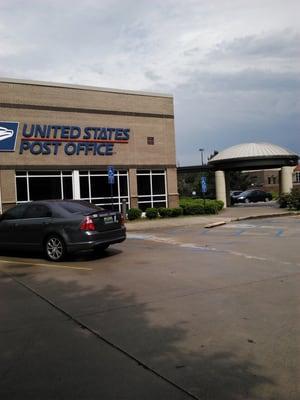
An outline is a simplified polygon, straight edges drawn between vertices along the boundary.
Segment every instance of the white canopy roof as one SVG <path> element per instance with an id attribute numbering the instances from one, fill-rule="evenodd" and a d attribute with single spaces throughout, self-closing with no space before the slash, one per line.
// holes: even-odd
<path id="1" fill-rule="evenodd" d="M 220 152 L 209 161 L 209 162 L 228 160 L 232 159 L 269 157 L 292 156 L 297 156 L 297 154 L 277 145 L 269 143 L 245 143 L 230 147 Z"/>

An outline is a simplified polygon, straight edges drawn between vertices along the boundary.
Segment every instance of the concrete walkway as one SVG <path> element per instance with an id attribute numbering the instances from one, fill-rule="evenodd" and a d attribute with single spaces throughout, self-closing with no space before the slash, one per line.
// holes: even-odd
<path id="1" fill-rule="evenodd" d="M 216 215 L 183 216 L 175 218 L 160 218 L 152 220 L 145 218 L 135 221 L 127 221 L 126 224 L 127 231 L 136 231 L 162 228 L 178 227 L 182 226 L 197 225 L 209 227 L 212 226 L 239 220 L 256 218 L 267 217 L 271 217 L 291 214 L 290 210 L 279 208 L 276 203 L 272 202 L 272 203 L 263 204 L 258 206 L 256 204 L 236 206 L 227 208 Z"/>

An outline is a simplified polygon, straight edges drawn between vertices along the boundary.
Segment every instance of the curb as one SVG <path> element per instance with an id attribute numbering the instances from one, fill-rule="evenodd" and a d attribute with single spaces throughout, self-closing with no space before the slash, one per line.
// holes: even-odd
<path id="1" fill-rule="evenodd" d="M 235 221 L 239 221 L 251 219 L 258 219 L 267 218 L 282 217 L 287 216 L 300 215 L 300 212 L 294 211 L 289 211 L 291 212 L 273 213 L 262 215 L 253 215 L 242 217 L 238 217 L 232 220 Z"/>
<path id="2" fill-rule="evenodd" d="M 236 221 L 240 221 L 247 220 L 256 219 L 271 218 L 289 216 L 300 215 L 300 212 L 296 211 L 289 211 L 291 212 L 274 213 L 266 214 L 252 215 L 241 217 L 232 218 L 227 221 L 221 221 L 204 226 L 204 228 L 211 228 L 227 224 L 228 223 Z"/>
<path id="3" fill-rule="evenodd" d="M 204 228 L 211 228 L 227 224 L 228 222 L 232 222 L 232 219 L 231 219 L 227 221 L 221 221 L 209 224 L 204 226 Z"/>

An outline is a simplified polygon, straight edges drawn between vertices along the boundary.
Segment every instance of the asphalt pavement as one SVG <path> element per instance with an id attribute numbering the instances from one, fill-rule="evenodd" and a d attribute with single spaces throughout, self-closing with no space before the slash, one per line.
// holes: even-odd
<path id="1" fill-rule="evenodd" d="M 266 217 L 290 215 L 291 211 L 287 209 L 283 209 L 279 207 L 276 201 L 245 204 L 238 204 L 232 207 L 229 207 L 223 210 L 219 214 L 213 215 L 201 215 L 183 216 L 175 218 L 167 218 L 163 219 L 161 218 L 150 220 L 146 218 L 127 222 L 126 226 L 128 231 L 147 230 L 160 228 L 164 229 L 167 225 L 169 227 L 190 226 L 195 225 L 200 226 L 204 226 L 212 224 L 217 224 L 226 223 L 242 219 L 248 219 Z"/>
<path id="2" fill-rule="evenodd" d="M 0 295 L 1 399 L 156 399 L 263 400 L 298 400 L 300 396 L 300 322 L 300 261 L 298 255 L 298 246 L 300 235 L 300 216 L 282 217 L 235 221 L 229 220 L 227 224 L 211 229 L 204 228 L 205 223 L 169 225 L 140 229 L 129 229 L 128 238 L 124 243 L 111 247 L 100 257 L 90 253 L 77 256 L 58 264 L 48 262 L 36 256 L 21 254 L 0 254 Z"/>

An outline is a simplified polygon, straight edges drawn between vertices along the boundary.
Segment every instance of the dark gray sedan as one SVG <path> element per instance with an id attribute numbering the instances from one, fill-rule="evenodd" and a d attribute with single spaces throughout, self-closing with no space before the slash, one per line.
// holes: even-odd
<path id="1" fill-rule="evenodd" d="M 9 250 L 14 249 L 39 251 L 43 250 L 47 258 L 53 261 L 60 261 L 69 253 L 85 250 L 93 249 L 98 250 L 104 250 L 111 244 L 121 242 L 126 239 L 126 230 L 121 214 L 113 211 L 108 211 L 89 203 L 83 201 L 65 200 L 51 200 L 47 201 L 39 201 L 18 205 L 10 209 L 0 216 L 0 247 Z"/>
<path id="2" fill-rule="evenodd" d="M 234 196 L 233 203 L 246 203 L 263 201 L 266 202 L 272 200 L 272 194 L 258 189 L 251 189 L 253 190 L 248 190 L 243 192 L 239 195 L 235 197 Z"/>

